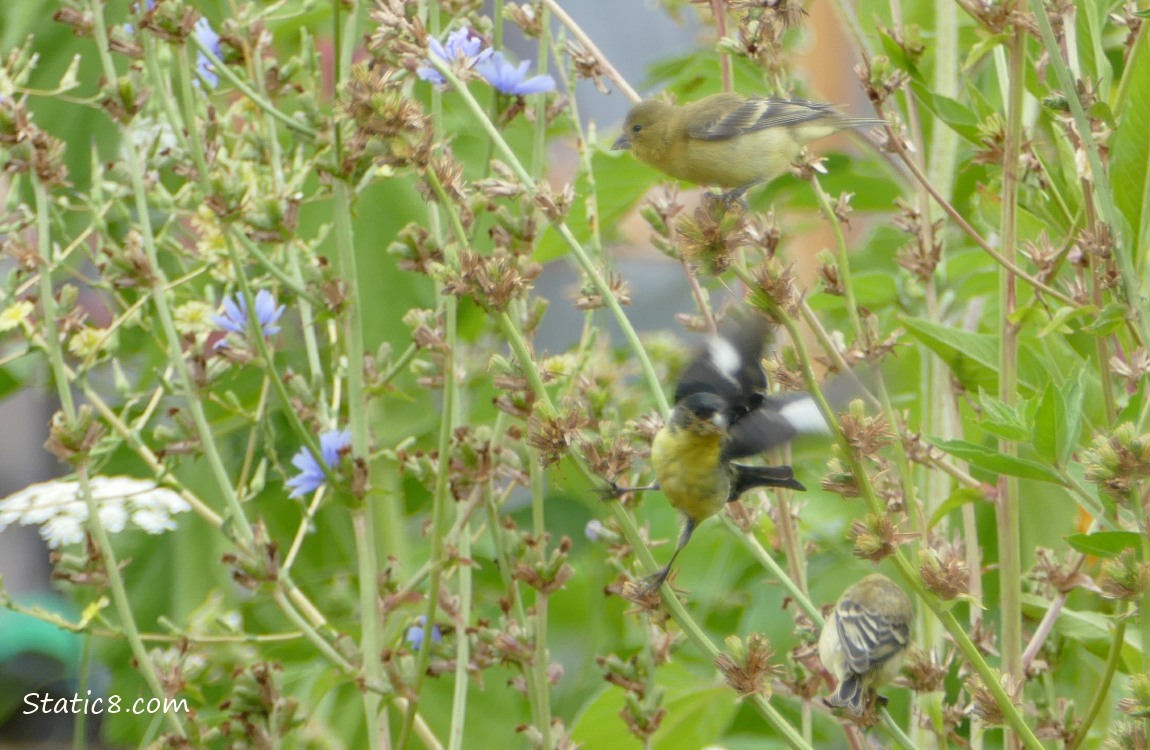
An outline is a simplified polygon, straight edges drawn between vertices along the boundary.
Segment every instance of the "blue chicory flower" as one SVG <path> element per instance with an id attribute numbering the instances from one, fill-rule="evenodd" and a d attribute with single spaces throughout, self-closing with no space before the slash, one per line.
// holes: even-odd
<path id="1" fill-rule="evenodd" d="M 324 467 L 320 465 L 310 451 L 305 447 L 300 449 L 292 459 L 292 463 L 301 473 L 289 479 L 285 484 L 292 489 L 290 497 L 295 498 L 313 492 L 323 485 L 326 479 Z M 332 430 L 319 435 L 321 458 L 329 471 L 339 462 L 341 452 L 348 448 L 351 442 L 351 435 L 349 431 Z"/>
<path id="2" fill-rule="evenodd" d="M 458 65 L 463 68 L 470 68 L 492 56 L 492 50 L 483 46 L 483 39 L 465 26 L 449 34 L 444 45 L 434 38 L 429 41 L 429 50 L 433 56 L 450 65 Z M 446 84 L 446 79 L 434 68 L 429 64 L 416 69 L 416 75 L 421 79 L 441 86 Z"/>
<path id="3" fill-rule="evenodd" d="M 216 58 L 222 58 L 222 53 L 220 42 L 220 36 L 214 31 L 206 18 L 201 17 L 195 24 L 194 29 L 197 40 L 210 50 Z M 197 51 L 196 67 L 202 78 L 214 89 L 218 84 L 218 76 L 208 57 L 201 51 Z"/>
<path id="4" fill-rule="evenodd" d="M 502 52 L 496 52 L 488 58 L 476 64 L 475 69 L 493 87 L 502 93 L 517 96 L 554 91 L 556 86 L 554 79 L 548 75 L 538 75 L 530 78 L 526 77 L 529 61 L 523 61 L 517 66 L 507 61 Z"/>
<path id="5" fill-rule="evenodd" d="M 423 642 L 425 631 L 424 625 L 426 620 L 425 616 L 418 617 L 418 624 L 411 625 L 407 630 L 405 634 L 405 640 L 410 644 L 413 649 L 417 649 L 421 648 Z M 442 643 L 442 635 L 438 625 L 433 624 L 431 630 L 431 638 L 433 643 Z"/>
<path id="6" fill-rule="evenodd" d="M 224 314 L 213 316 L 213 322 L 228 332 L 243 335 L 247 329 L 248 319 L 246 301 L 240 294 L 224 299 Z M 275 297 L 268 290 L 260 290 L 256 296 L 255 312 L 264 336 L 272 336 L 281 330 L 276 323 L 284 312 L 285 306 L 281 305 L 277 307 Z M 219 347 L 226 345 L 226 341 L 221 341 L 215 346 Z"/>

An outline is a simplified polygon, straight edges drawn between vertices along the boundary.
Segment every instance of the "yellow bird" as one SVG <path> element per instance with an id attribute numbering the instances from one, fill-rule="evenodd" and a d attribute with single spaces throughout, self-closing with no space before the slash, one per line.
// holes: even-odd
<path id="1" fill-rule="evenodd" d="M 735 93 L 719 93 L 679 107 L 659 100 L 647 100 L 634 105 L 627 115 L 622 130 L 612 149 L 630 149 L 635 157 L 671 177 L 697 184 L 734 188 L 724 196 L 729 201 L 741 199 L 743 193 L 755 184 L 773 179 L 788 169 L 806 144 L 844 129 L 886 125 L 882 119 L 848 117 L 827 104 L 798 99 L 791 100 L 756 97 L 747 98 Z"/>
<path id="2" fill-rule="evenodd" d="M 767 380 L 761 361 L 767 330 L 765 320 L 748 316 L 729 317 L 717 336 L 712 336 L 687 368 L 677 386 L 673 411 L 653 440 L 650 458 L 657 482 L 647 487 L 631 488 L 611 487 L 610 494 L 659 489 L 673 506 L 684 514 L 686 521 L 676 549 L 667 565 L 649 579 L 648 592 L 663 584 L 674 561 L 698 525 L 749 490 L 767 486 L 805 490 L 789 466 L 755 466 L 738 463 L 734 460 L 751 457 L 783 444 L 802 433 L 829 433 L 828 427 L 814 400 L 806 393 L 766 395 Z"/>
<path id="3" fill-rule="evenodd" d="M 867 576 L 845 591 L 837 602 L 820 635 L 818 647 L 820 660 L 826 669 L 834 675 L 838 683 L 834 693 L 824 701 L 831 707 L 844 707 L 857 717 L 864 714 L 877 688 L 891 681 L 898 675 L 909 643 L 913 612 L 912 601 L 901 588 L 884 575 L 875 573 Z"/>

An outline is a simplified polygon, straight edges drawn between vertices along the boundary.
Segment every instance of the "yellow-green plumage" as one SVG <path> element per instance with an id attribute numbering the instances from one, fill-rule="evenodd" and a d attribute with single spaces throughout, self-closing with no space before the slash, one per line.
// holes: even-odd
<path id="1" fill-rule="evenodd" d="M 674 419 L 662 430 L 658 432 L 652 444 L 651 461 L 661 489 L 672 506 L 687 515 L 696 525 L 719 511 L 728 500 L 731 486 L 727 471 L 718 470 L 724 434 L 714 423 L 687 419 L 690 413 L 683 413 L 680 419 Z"/>
<path id="2" fill-rule="evenodd" d="M 709 96 L 687 105 L 678 106 L 655 100 L 640 102 L 627 115 L 622 132 L 613 148 L 630 149 L 637 158 L 671 177 L 698 184 L 743 189 L 755 183 L 770 180 L 783 173 L 795 161 L 806 144 L 847 128 L 885 124 L 882 120 L 847 117 L 828 105 L 814 102 L 756 97 L 748 98 L 732 92 Z"/>
<path id="3" fill-rule="evenodd" d="M 909 643 L 913 611 L 911 600 L 901 588 L 885 576 L 876 573 L 867 576 L 843 593 L 825 624 L 819 638 L 818 649 L 820 660 L 826 669 L 834 675 L 838 684 L 826 703 L 833 707 L 844 707 L 855 715 L 863 715 L 877 688 L 893 680 L 899 673 Z"/>
<path id="4" fill-rule="evenodd" d="M 696 527 L 746 491 L 761 487 L 776 487 L 803 490 L 789 466 L 755 466 L 737 463 L 736 459 L 755 456 L 783 444 L 801 432 L 821 431 L 826 426 L 812 399 L 806 393 L 775 397 L 766 395 L 767 379 L 761 361 L 766 334 L 766 322 L 745 316 L 735 316 L 724 323 L 719 336 L 712 337 L 685 370 L 677 386 L 673 411 L 652 441 L 651 461 L 657 483 L 645 488 L 612 487 L 611 495 L 642 489 L 660 489 L 671 504 L 687 518 L 672 558 L 649 582 L 648 590 L 656 588 L 665 580 L 677 555 L 686 545 Z M 800 416 L 814 412 L 817 426 Z"/>

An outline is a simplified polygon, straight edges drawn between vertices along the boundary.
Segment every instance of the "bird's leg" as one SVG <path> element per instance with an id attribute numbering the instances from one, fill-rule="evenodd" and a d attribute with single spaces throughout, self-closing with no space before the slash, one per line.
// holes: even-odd
<path id="1" fill-rule="evenodd" d="M 658 490 L 660 485 L 656 482 L 646 486 L 636 487 L 620 487 L 612 481 L 608 487 L 600 488 L 595 491 L 604 499 L 616 499 L 627 493 Z"/>
<path id="2" fill-rule="evenodd" d="M 730 208 L 733 204 L 737 203 L 745 210 L 749 209 L 745 196 L 746 191 L 761 181 L 756 180 L 743 185 L 724 193 L 720 196 L 727 208 Z"/>
<path id="3" fill-rule="evenodd" d="M 647 595 L 658 589 L 666 580 L 671 570 L 673 564 L 678 555 L 688 542 L 696 526 L 695 522 L 688 516 L 677 546 L 669 561 L 660 571 L 647 577 L 646 582 L 642 591 L 643 595 Z"/>

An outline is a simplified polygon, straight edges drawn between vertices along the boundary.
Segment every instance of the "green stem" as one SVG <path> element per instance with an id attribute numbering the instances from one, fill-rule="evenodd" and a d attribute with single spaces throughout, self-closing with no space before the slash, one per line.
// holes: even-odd
<path id="1" fill-rule="evenodd" d="M 640 365 L 651 393 L 663 414 L 669 412 L 669 406 L 655 370 L 630 321 L 612 292 L 609 285 L 565 223 L 554 219 L 549 219 L 551 225 L 555 228 L 571 250 L 581 268 L 588 276 L 621 329 Z M 529 196 L 533 198 L 537 195 L 538 187 L 482 107 L 447 64 L 432 56 L 429 61 L 441 74 L 453 89 L 462 99 L 486 133 L 495 143 L 500 154 L 515 173 Z M 548 7 L 554 11 L 556 6 L 545 0 Z"/>
<path id="2" fill-rule="evenodd" d="M 1125 640 L 1125 634 L 1127 622 L 1122 616 L 1115 618 L 1114 630 L 1107 659 L 1102 677 L 1094 690 L 1093 697 L 1090 704 L 1085 713 L 1080 728 L 1066 746 L 1066 750 L 1077 750 L 1088 737 L 1090 729 L 1098 717 L 1104 705 L 1111 699 L 1110 692 L 1110 686 L 1119 664 Z"/>
<path id="3" fill-rule="evenodd" d="M 725 525 L 738 535 L 752 555 L 757 560 L 771 573 L 787 592 L 819 628 L 823 626 L 824 619 L 819 608 L 815 606 L 803 589 L 779 565 L 762 545 L 753 535 L 741 532 L 730 518 L 724 515 L 723 520 Z"/>
<path id="4" fill-rule="evenodd" d="M 215 72 L 239 91 L 265 113 L 274 118 L 296 133 L 305 137 L 309 140 L 315 140 L 320 135 L 317 131 L 290 115 L 278 109 L 267 99 L 259 94 L 217 57 L 211 49 L 194 34 L 188 39 L 196 48 L 198 52 L 202 53 L 213 66 Z"/>
<path id="5" fill-rule="evenodd" d="M 459 602 L 459 616 L 456 629 L 455 644 L 455 668 L 449 742 L 449 750 L 463 750 L 465 733 L 468 689 L 470 682 L 468 670 L 470 663 L 470 641 L 466 630 L 471 621 L 472 605 L 472 570 L 470 565 L 463 565 L 458 568 L 459 576 L 458 592 Z M 458 538 L 458 554 L 464 559 L 471 559 L 471 542 L 470 523 L 466 522 L 463 526 Z M 425 622 L 425 639 L 431 631 Z"/>
<path id="6" fill-rule="evenodd" d="M 1042 750 L 1042 746 L 1002 686 L 999 675 L 990 667 L 946 604 L 925 588 L 917 572 L 900 550 L 896 549 L 891 558 L 903 582 L 941 622 L 994 699 L 1006 722 L 1018 733 L 1026 747 L 1032 750 Z M 816 402 L 838 440 L 843 453 L 847 458 L 860 493 L 872 514 L 883 517 L 885 509 L 875 492 L 868 472 L 857 454 L 846 441 L 834 413 L 829 407 L 811 368 L 811 361 L 801 334 L 793 318 L 782 309 L 774 307 L 773 311 L 788 332 L 802 367 L 805 386 Z M 760 288 L 747 270 L 735 265 L 732 269 L 749 289 L 755 290 Z"/>
<path id="7" fill-rule="evenodd" d="M 1082 141 L 1093 179 L 1094 196 L 1104 220 L 1117 234 L 1124 224 L 1115 204 L 1108 173 L 1102 162 L 1089 120 L 1077 93 L 1077 88 L 1053 33 L 1043 0 L 1030 0 L 1030 5 L 1049 59 L 1065 98 L 1071 109 L 1076 129 Z M 1122 286 L 1136 328 L 1144 346 L 1150 345 L 1150 326 L 1139 290 L 1140 284 L 1132 258 L 1135 237 L 1128 240 L 1114 249 Z M 1132 230 L 1138 233 L 1139 227 Z"/>
<path id="8" fill-rule="evenodd" d="M 87 509 L 87 526 L 98 547 L 104 571 L 121 627 L 140 672 L 152 693 L 159 699 L 167 698 L 148 652 L 140 637 L 123 580 L 121 568 L 100 517 L 100 508 L 91 491 L 88 469 L 89 456 L 82 456 L 77 471 L 81 494 Z M 43 263 L 40 273 L 40 303 L 43 310 L 43 323 L 46 331 L 45 350 L 52 368 L 57 392 L 66 423 L 61 429 L 72 430 L 77 427 L 79 415 L 73 397 L 56 320 L 57 315 L 56 304 L 51 278 L 54 261 L 52 254 L 51 214 L 47 188 L 39 179 L 33 179 L 33 186 L 37 220 L 37 238 L 40 257 Z M 182 721 L 176 712 L 166 712 L 165 716 L 173 731 L 180 737 L 186 736 Z"/>
<path id="9" fill-rule="evenodd" d="M 1024 678 L 1022 666 L 1021 553 L 1021 530 L 1019 484 L 1016 477 L 1002 476 L 999 483 L 1000 492 L 996 504 L 1000 590 L 1002 667 L 1005 674 L 1021 685 Z M 1017 258 L 1019 166 L 1023 138 L 1024 73 L 1026 54 L 1026 31 L 1016 26 L 1009 50 L 1007 121 L 1003 157 L 1002 217 L 1001 224 L 1003 255 L 1013 263 Z M 1000 348 L 999 399 L 1008 406 L 1017 402 L 1018 327 L 1012 320 L 1018 304 L 1016 279 L 1007 267 L 1000 270 L 999 330 Z M 1017 444 L 1009 440 L 1000 440 L 999 451 L 1008 456 L 1017 456 Z M 1005 745 L 1012 747 L 1016 743 L 1008 731 Z"/>
<path id="10" fill-rule="evenodd" d="M 433 567 L 428 586 L 428 599 L 424 622 L 425 633 L 430 633 L 435 621 L 444 561 L 444 526 L 452 509 L 450 485 L 451 438 L 458 423 L 460 398 L 456 372 L 456 357 L 460 344 L 458 336 L 458 299 L 451 295 L 442 297 L 442 308 L 445 320 L 445 335 L 446 345 L 443 357 L 443 398 L 438 441 L 438 463 L 433 494 L 433 501 L 430 557 Z M 430 657 L 431 637 L 422 639 L 416 658 L 415 682 L 410 710 L 406 713 L 403 728 L 397 745 L 401 750 L 406 747 L 412 719 L 420 697 L 420 691 Z M 441 206 L 446 210 L 456 236 L 462 247 L 467 245 L 462 224 L 434 170 L 428 168 L 423 176 L 436 194 Z M 443 239 L 439 215 L 433 203 L 429 207 L 429 219 L 436 242 L 445 249 L 445 258 L 450 268 L 458 268 L 457 250 Z"/>

